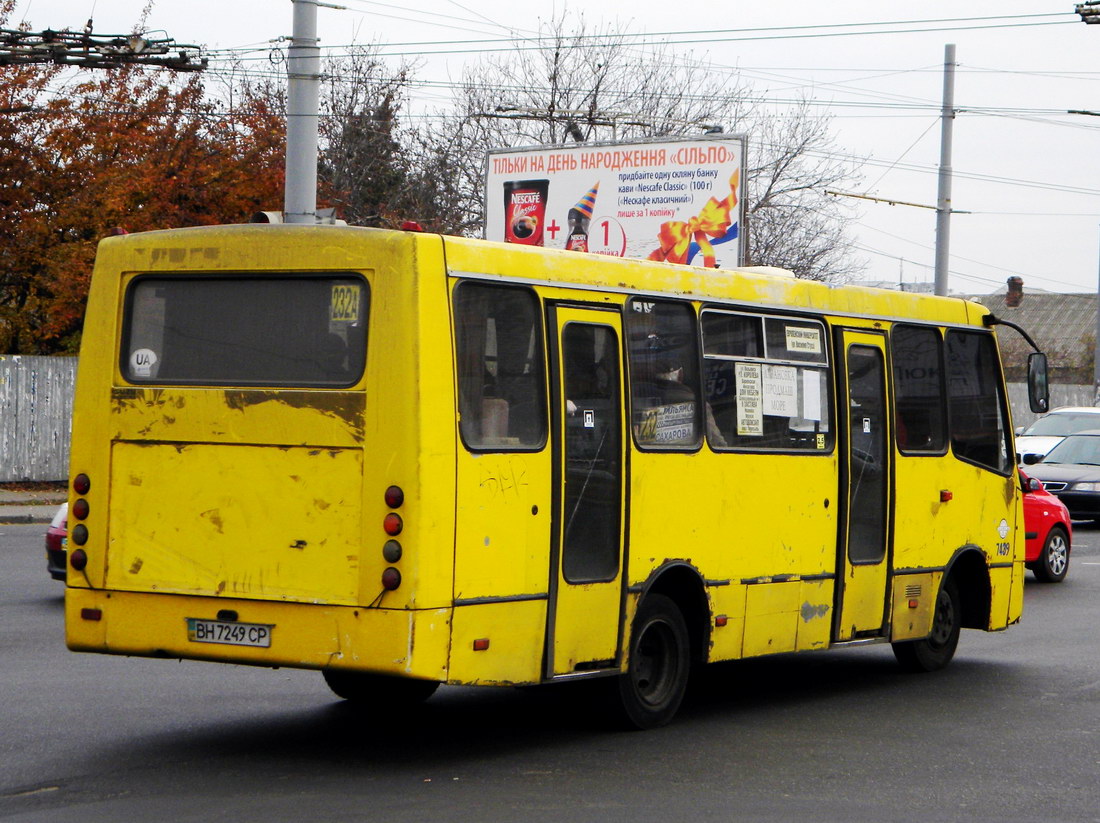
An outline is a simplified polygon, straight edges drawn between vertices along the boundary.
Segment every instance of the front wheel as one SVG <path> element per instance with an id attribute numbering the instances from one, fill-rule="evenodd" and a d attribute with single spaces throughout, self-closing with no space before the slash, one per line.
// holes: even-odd
<path id="1" fill-rule="evenodd" d="M 948 580 L 940 588 L 937 597 L 931 632 L 927 638 L 893 643 L 892 648 L 898 662 L 904 670 L 912 672 L 932 672 L 946 667 L 953 657 L 958 643 L 961 627 L 961 606 L 959 594 L 954 581 Z"/>
<path id="2" fill-rule="evenodd" d="M 1049 532 L 1040 556 L 1033 565 L 1032 569 L 1037 580 L 1047 583 L 1056 583 L 1064 580 L 1068 571 L 1068 559 L 1070 550 L 1069 537 L 1060 526 L 1053 526 Z"/>
<path id="3" fill-rule="evenodd" d="M 671 598 L 658 594 L 650 594 L 644 598 L 633 622 L 627 672 L 618 678 L 619 698 L 624 720 L 637 729 L 651 729 L 667 724 L 678 710 L 686 690 L 690 670 L 689 637 L 686 623 L 680 610 Z"/>
<path id="4" fill-rule="evenodd" d="M 414 705 L 424 702 L 434 693 L 440 684 L 435 681 L 396 677 L 365 672 L 336 669 L 323 669 L 322 673 L 326 683 L 337 696 L 361 705 L 373 704 L 381 709 Z"/>

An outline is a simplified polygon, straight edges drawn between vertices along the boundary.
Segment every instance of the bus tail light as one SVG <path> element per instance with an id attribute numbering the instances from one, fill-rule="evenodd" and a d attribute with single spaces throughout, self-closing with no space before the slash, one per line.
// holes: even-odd
<path id="1" fill-rule="evenodd" d="M 400 508 L 404 501 L 404 493 L 402 489 L 395 485 L 391 485 L 386 489 L 384 497 L 387 506 L 392 509 Z"/>
<path id="2" fill-rule="evenodd" d="M 399 515 L 391 512 L 385 516 L 383 523 L 384 530 L 388 535 L 393 536 L 400 534 L 403 528 L 403 521 Z"/>
<path id="3" fill-rule="evenodd" d="M 80 495 L 86 495 L 90 489 L 90 478 L 85 473 L 80 473 L 72 480 L 72 487 L 75 492 Z"/>
<path id="4" fill-rule="evenodd" d="M 397 540 L 390 539 L 386 541 L 383 547 L 383 558 L 389 563 L 396 563 L 401 559 L 403 552 L 401 545 Z"/>
<path id="5" fill-rule="evenodd" d="M 401 585 L 401 575 L 398 569 L 391 567 L 384 570 L 382 577 L 382 584 L 384 589 L 388 591 L 396 590 Z"/>
<path id="6" fill-rule="evenodd" d="M 86 568 L 88 559 L 86 552 L 82 549 L 76 549 L 69 554 L 69 562 L 73 569 L 77 571 L 82 571 Z"/>

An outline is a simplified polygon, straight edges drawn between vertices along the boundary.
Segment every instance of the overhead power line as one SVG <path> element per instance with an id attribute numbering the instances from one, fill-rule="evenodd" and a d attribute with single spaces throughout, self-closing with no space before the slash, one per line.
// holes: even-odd
<path id="1" fill-rule="evenodd" d="M 127 65 L 150 65 L 182 71 L 201 71 L 207 67 L 207 59 L 199 54 L 199 46 L 178 44 L 171 38 L 150 38 L 142 34 L 119 35 L 93 35 L 90 20 L 82 32 L 45 30 L 41 32 L 6 29 L 0 29 L 0 66 L 36 64 L 52 64 L 85 68 L 117 68 Z"/>

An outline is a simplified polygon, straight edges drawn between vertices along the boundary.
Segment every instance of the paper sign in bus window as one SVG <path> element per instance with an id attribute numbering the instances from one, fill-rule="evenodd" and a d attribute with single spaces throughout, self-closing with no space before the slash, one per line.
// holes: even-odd
<path id="1" fill-rule="evenodd" d="M 786 345 L 788 352 L 793 352 L 820 354 L 822 351 L 821 344 L 820 329 L 794 326 L 785 326 Z"/>
<path id="2" fill-rule="evenodd" d="M 356 322 L 359 316 L 360 286 L 352 284 L 332 285 L 330 308 L 330 320 L 334 322 Z"/>
<path id="3" fill-rule="evenodd" d="M 803 369 L 802 373 L 803 407 L 802 418 L 809 420 L 822 421 L 821 390 L 821 371 L 814 369 Z"/>
<path id="4" fill-rule="evenodd" d="M 761 364 L 737 363 L 735 376 L 737 391 L 737 434 L 741 436 L 763 436 L 762 379 Z"/>
<path id="5" fill-rule="evenodd" d="M 763 413 L 767 415 L 790 418 L 799 417 L 797 386 L 797 368 L 790 366 L 764 365 L 762 385 L 763 397 Z"/>
<path id="6" fill-rule="evenodd" d="M 685 402 L 654 407 L 645 411 L 640 432 L 640 438 L 648 442 L 668 444 L 690 442 L 694 440 L 694 425 L 695 415 L 693 402 Z"/>

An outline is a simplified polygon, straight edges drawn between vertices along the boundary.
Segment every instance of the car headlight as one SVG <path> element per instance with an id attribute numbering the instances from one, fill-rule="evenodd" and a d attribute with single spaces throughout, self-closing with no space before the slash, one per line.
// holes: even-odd
<path id="1" fill-rule="evenodd" d="M 1100 492 L 1100 482 L 1080 482 L 1072 484 L 1072 489 L 1075 491 L 1096 492 Z"/>

